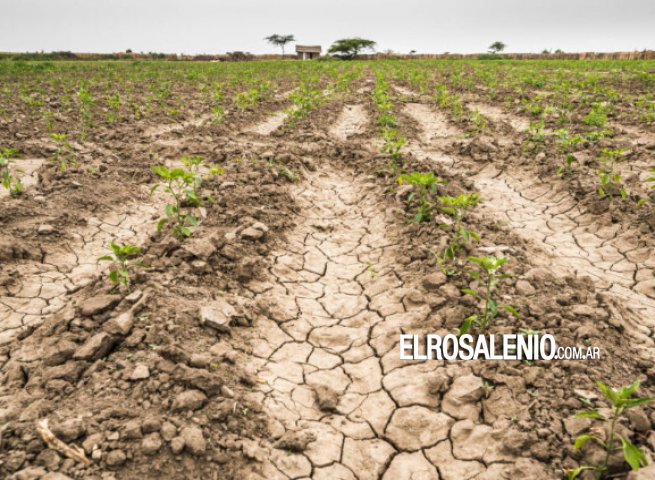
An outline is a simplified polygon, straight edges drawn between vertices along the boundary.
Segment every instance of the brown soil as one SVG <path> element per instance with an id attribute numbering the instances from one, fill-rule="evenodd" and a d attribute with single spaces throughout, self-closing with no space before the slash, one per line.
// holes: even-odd
<path id="1" fill-rule="evenodd" d="M 509 256 L 502 300 L 517 307 L 522 317 L 499 316 L 490 333 L 516 333 L 520 327 L 554 334 L 560 345 L 599 346 L 602 360 L 547 362 L 411 362 L 399 360 L 399 334 L 449 333 L 476 309 L 475 301 L 460 292 L 474 285 L 465 275 L 446 277 L 437 268 L 430 250 L 442 248 L 448 236 L 435 222 L 409 223 L 407 191 L 399 187 L 380 148 L 367 78 L 353 85 L 350 94 L 332 96 L 293 129 L 282 128 L 286 101 L 278 97 L 242 114 L 228 113 L 223 124 L 213 125 L 197 103 L 177 124 L 149 120 L 119 139 L 104 125 L 89 143 L 75 147 L 85 161 L 61 174 L 51 162 L 35 165 L 36 176 L 22 198 L 3 197 L 0 292 L 0 478 L 119 479 L 145 478 L 354 479 L 537 480 L 563 478 L 563 470 L 599 457 L 592 445 L 575 451 L 572 440 L 591 423 L 571 418 L 583 405 L 579 397 L 594 397 L 595 379 L 617 386 L 642 379 L 641 394 L 655 393 L 653 349 L 655 294 L 652 236 L 630 214 L 613 222 L 606 212 L 594 213 L 588 200 L 552 178 L 536 179 L 533 168 L 509 159 L 516 146 L 512 138 L 466 138 L 444 113 L 413 97 L 396 111 L 408 143 L 404 150 L 408 170 L 433 171 L 448 181 L 444 194 L 480 191 L 484 203 L 466 222 L 483 240 L 466 248 L 469 255 L 499 254 Z M 215 200 L 197 211 L 202 224 L 183 242 L 154 228 L 167 200 L 162 192 L 147 195 L 156 180 L 149 167 L 154 163 L 177 165 L 182 154 L 202 155 L 225 170 L 205 183 Z M 114 292 L 106 277 L 107 265 L 96 261 L 111 240 L 140 244 L 145 265 L 133 278 L 133 291 Z M 620 428 L 652 456 L 654 411 L 649 407 L 637 410 Z M 53 434 L 67 445 L 80 447 L 90 464 L 67 458 L 63 449 L 45 443 L 35 425 L 47 418 Z M 16 146 L 31 158 L 48 158 L 53 148 L 47 140 L 22 140 Z M 623 463 L 613 462 L 617 478 L 626 473 Z M 20 133 L 27 123 L 20 122 L 10 134 Z"/>

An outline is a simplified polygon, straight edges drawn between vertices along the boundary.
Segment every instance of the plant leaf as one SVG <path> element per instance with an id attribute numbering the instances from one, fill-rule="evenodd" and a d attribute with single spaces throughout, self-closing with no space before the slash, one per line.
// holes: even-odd
<path id="1" fill-rule="evenodd" d="M 626 461 L 630 466 L 632 470 L 638 470 L 639 468 L 648 464 L 647 458 L 642 450 L 633 444 L 627 439 L 621 437 L 621 439 L 624 457 Z"/>

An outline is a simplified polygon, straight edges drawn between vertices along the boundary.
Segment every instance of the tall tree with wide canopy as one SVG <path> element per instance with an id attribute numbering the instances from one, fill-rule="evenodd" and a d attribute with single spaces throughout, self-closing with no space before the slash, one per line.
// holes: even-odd
<path id="1" fill-rule="evenodd" d="M 274 34 L 264 38 L 269 42 L 274 45 L 281 47 L 282 55 L 286 54 L 285 53 L 285 46 L 287 43 L 295 41 L 294 35 L 286 35 Z"/>
<path id="2" fill-rule="evenodd" d="M 328 51 L 329 54 L 335 55 L 345 59 L 351 59 L 355 57 L 363 50 L 371 50 L 376 46 L 376 42 L 371 40 L 355 37 L 357 38 L 347 38 L 338 40 L 332 44 Z"/>

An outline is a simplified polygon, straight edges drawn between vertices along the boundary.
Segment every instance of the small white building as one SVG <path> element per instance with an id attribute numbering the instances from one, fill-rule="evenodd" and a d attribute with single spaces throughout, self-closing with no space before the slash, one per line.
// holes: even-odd
<path id="1" fill-rule="evenodd" d="M 321 46 L 311 46 L 297 45 L 295 47 L 298 59 L 307 60 L 317 59 L 320 55 L 322 50 Z"/>

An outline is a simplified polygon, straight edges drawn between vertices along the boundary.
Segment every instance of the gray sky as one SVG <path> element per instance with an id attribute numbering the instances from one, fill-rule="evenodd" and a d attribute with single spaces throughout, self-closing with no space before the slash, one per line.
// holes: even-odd
<path id="1" fill-rule="evenodd" d="M 538 52 L 546 48 L 574 51 L 627 51 L 646 48 L 655 49 L 655 0 L 302 0 L 0 0 L 0 51 L 41 51 L 69 50 L 79 52 L 152 51 L 172 53 L 217 53 L 239 50 L 255 53 L 274 53 L 279 51 L 262 40 L 265 36 L 275 33 L 295 35 L 298 43 L 321 44 L 325 50 L 335 39 L 351 36 L 359 36 L 377 41 L 379 51 L 390 49 L 399 52 L 440 53 L 445 51 L 467 53 L 482 52 L 495 40 L 505 41 L 509 52 Z"/>

